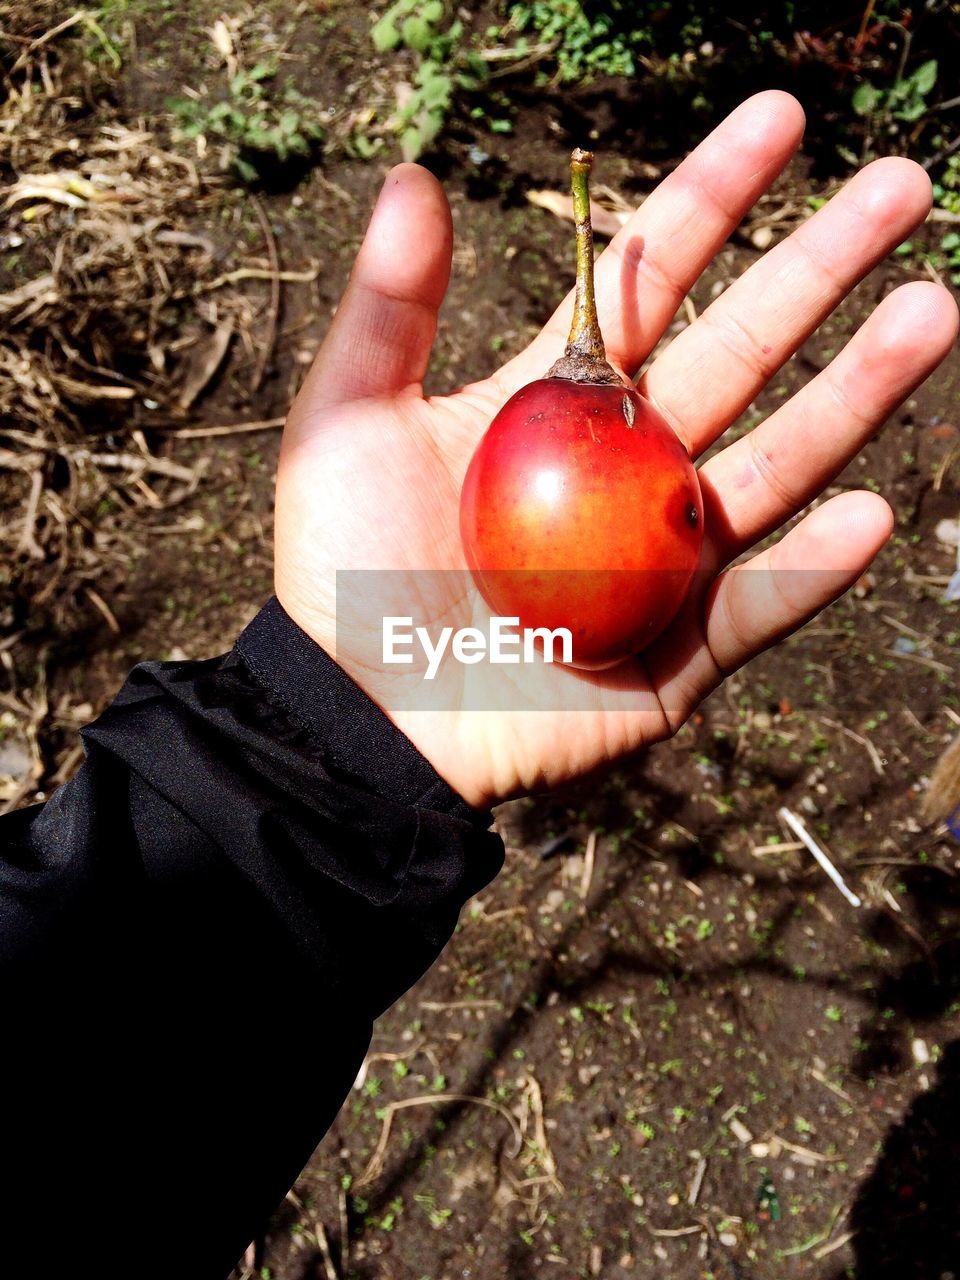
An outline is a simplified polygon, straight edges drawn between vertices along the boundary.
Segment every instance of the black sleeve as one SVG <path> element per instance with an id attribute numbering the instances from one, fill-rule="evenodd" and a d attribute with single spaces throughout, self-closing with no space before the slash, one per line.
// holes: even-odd
<path id="1" fill-rule="evenodd" d="M 368 1045 L 372 1020 L 425 972 L 453 931 L 461 905 L 499 870 L 503 848 L 486 815 L 467 807 L 379 710 L 272 600 L 229 654 L 211 661 L 140 665 L 107 711 L 83 733 L 88 758 L 77 776 L 43 805 L 0 820 L 0 1097 L 0 1274 L 14 1276 L 170 1277 L 221 1280 L 289 1188 L 344 1099 Z"/>

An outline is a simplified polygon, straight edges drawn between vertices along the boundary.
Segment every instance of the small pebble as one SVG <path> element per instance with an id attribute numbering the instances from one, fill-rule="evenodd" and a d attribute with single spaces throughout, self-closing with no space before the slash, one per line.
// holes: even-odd
<path id="1" fill-rule="evenodd" d="M 565 899 L 565 895 L 563 891 L 559 889 L 552 889 L 546 896 L 541 905 L 540 911 L 544 914 L 552 914 L 561 908 Z"/>

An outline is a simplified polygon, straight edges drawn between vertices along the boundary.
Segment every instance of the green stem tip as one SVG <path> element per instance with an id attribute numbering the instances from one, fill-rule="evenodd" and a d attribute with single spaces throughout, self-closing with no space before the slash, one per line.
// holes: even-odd
<path id="1" fill-rule="evenodd" d="M 605 360 L 605 350 L 597 316 L 594 279 L 594 246 L 591 219 L 589 182 L 593 161 L 593 153 L 576 148 L 571 157 L 571 182 L 576 233 L 576 282 L 575 305 L 568 345 L 585 355 Z"/>
<path id="2" fill-rule="evenodd" d="M 594 279 L 594 248 L 591 218 L 589 183 L 594 153 L 575 147 L 570 162 L 574 218 L 576 231 L 576 281 L 574 310 L 570 333 L 564 355 L 548 372 L 547 376 L 566 378 L 572 381 L 619 384 L 623 381 L 608 363 L 597 314 Z"/>

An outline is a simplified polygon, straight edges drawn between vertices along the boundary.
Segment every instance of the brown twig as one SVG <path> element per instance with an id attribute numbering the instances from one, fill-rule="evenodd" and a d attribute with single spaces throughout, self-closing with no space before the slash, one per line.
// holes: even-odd
<path id="1" fill-rule="evenodd" d="M 231 316 L 217 324 L 207 344 L 203 357 L 192 370 L 182 386 L 178 402 L 180 408 L 185 410 L 191 407 L 207 387 L 218 371 L 226 356 L 232 340 L 235 328 L 235 319 Z"/>
<path id="2" fill-rule="evenodd" d="M 278 428 L 283 426 L 286 420 L 283 416 L 278 418 L 241 423 L 195 428 L 178 429 L 165 433 L 171 437 L 181 439 L 195 439 L 217 437 L 254 432 Z"/>
<path id="3" fill-rule="evenodd" d="M 340 1251 L 341 1263 L 344 1273 L 348 1273 L 350 1268 L 350 1254 L 349 1221 L 347 1209 L 347 1197 L 344 1189 L 341 1185 L 338 1189 L 338 1212 L 340 1228 Z"/>
<path id="4" fill-rule="evenodd" d="M 591 886 L 594 872 L 597 843 L 597 831 L 591 831 L 588 836 L 585 849 L 583 871 L 579 888 L 579 893 L 582 900 L 586 902 Z"/>
<path id="5" fill-rule="evenodd" d="M 14 553 L 28 556 L 39 560 L 44 558 L 43 550 L 36 540 L 35 533 L 39 505 L 44 485 L 41 468 L 37 467 L 32 470 L 30 478 L 30 488 L 20 536 Z"/>
<path id="6" fill-rule="evenodd" d="M 358 1189 L 367 1186 L 379 1176 L 383 1168 L 394 1115 L 401 1110 L 418 1106 L 451 1103 L 475 1104 L 495 1111 L 507 1121 L 512 1131 L 514 1146 L 511 1153 L 514 1158 L 519 1154 L 522 1144 L 522 1132 L 515 1116 L 499 1103 L 482 1097 L 457 1093 L 439 1093 L 432 1095 L 422 1095 L 389 1103 L 383 1110 L 381 1134 L 365 1169 L 356 1185 Z"/>
<path id="7" fill-rule="evenodd" d="M 321 1221 L 315 1220 L 315 1232 L 323 1263 L 325 1280 L 340 1280 L 334 1265 L 325 1227 Z"/>
<path id="8" fill-rule="evenodd" d="M 882 759 L 875 745 L 867 738 L 857 733 L 840 723 L 830 718 L 820 716 L 821 722 L 838 730 L 853 741 L 864 747 L 877 774 L 882 777 L 885 773 Z"/>
<path id="9" fill-rule="evenodd" d="M 86 11 L 81 10 L 75 12 L 69 17 L 29 43 L 19 56 L 10 69 L 9 75 L 13 75 L 24 66 L 31 55 L 46 44 L 67 30 L 78 24 L 88 20 L 92 15 Z"/>
<path id="10" fill-rule="evenodd" d="M 110 630 L 116 635 L 120 634 L 121 628 L 115 616 L 103 598 L 92 588 L 88 586 L 84 589 L 88 598 L 105 620 Z"/>
<path id="11" fill-rule="evenodd" d="M 952 675 L 955 669 L 946 664 L 919 654 L 902 652 L 891 649 L 880 650 L 884 655 L 910 663 L 923 666 L 929 669 Z"/>
<path id="12" fill-rule="evenodd" d="M 237 269 L 223 274 L 208 282 L 199 282 L 186 289 L 171 294 L 173 300 L 179 300 L 218 290 L 228 285 L 249 280 L 270 280 L 275 278 L 280 283 L 310 283 L 317 279 L 320 268 L 311 268 L 303 271 L 287 270 L 275 272 L 262 268 L 245 267 Z"/>
<path id="13" fill-rule="evenodd" d="M 428 1001 L 421 1002 L 420 1008 L 430 1011 L 449 1011 L 463 1009 L 483 1009 L 488 1008 L 499 1009 L 503 1008 L 501 1000 L 465 1000 L 448 1002 Z"/>
<path id="14" fill-rule="evenodd" d="M 276 240 L 266 212 L 259 196 L 251 196 L 253 206 L 265 239 L 271 272 L 269 305 L 266 332 L 256 363 L 250 385 L 250 392 L 253 396 L 259 389 L 275 345 L 281 297 L 280 264 Z"/>

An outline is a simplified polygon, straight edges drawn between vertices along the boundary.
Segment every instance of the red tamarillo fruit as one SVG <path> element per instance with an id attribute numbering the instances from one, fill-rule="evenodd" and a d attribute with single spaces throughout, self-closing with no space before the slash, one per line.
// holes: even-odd
<path id="1" fill-rule="evenodd" d="M 696 472 L 682 443 L 655 409 L 608 364 L 596 312 L 589 188 L 592 153 L 576 149 L 571 160 L 577 251 L 576 301 L 566 352 L 542 379 L 526 385 L 506 402 L 483 436 L 469 465 L 461 494 L 460 529 L 467 562 L 480 592 L 495 615 L 519 618 L 522 628 L 568 628 L 572 634 L 574 666 L 609 667 L 642 650 L 664 630 L 680 608 L 699 560 L 703 537 L 703 505 Z"/>

